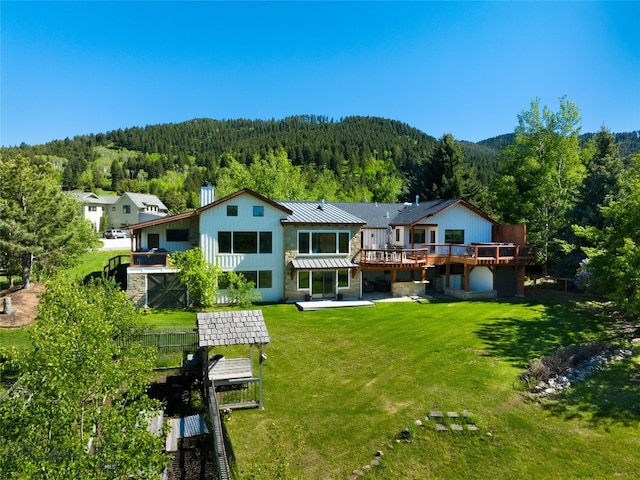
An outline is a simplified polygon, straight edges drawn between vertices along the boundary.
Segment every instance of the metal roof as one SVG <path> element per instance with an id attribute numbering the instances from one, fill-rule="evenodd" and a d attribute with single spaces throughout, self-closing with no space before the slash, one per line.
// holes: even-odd
<path id="1" fill-rule="evenodd" d="M 199 346 L 221 346 L 246 344 L 251 345 L 269 343 L 270 339 L 261 310 L 245 310 L 241 311 L 209 312 L 197 313 L 197 322 L 199 341 Z"/>
<path id="2" fill-rule="evenodd" d="M 317 202 L 287 201 L 279 201 L 278 203 L 284 207 L 292 211 L 292 214 L 288 215 L 286 219 L 282 220 L 282 224 L 337 224 L 362 225 L 366 223 L 364 220 L 341 209 L 332 204 L 323 201 Z"/>
<path id="3" fill-rule="evenodd" d="M 356 203 L 348 202 L 342 202 L 338 203 L 334 203 L 335 206 L 349 213 L 362 219 L 366 222 L 365 228 L 382 228 L 386 229 L 391 221 L 397 216 L 399 212 L 405 208 L 407 204 L 401 203 L 394 203 L 360 202 Z"/>
<path id="4" fill-rule="evenodd" d="M 348 259 L 305 259 L 299 258 L 292 260 L 292 265 L 294 269 L 306 269 L 310 270 L 333 269 L 355 268 L 359 266 Z"/>
<path id="5" fill-rule="evenodd" d="M 128 192 L 124 192 L 122 197 L 127 197 L 139 208 L 144 208 L 148 205 L 158 206 L 157 207 L 162 210 L 168 210 L 166 206 L 163 203 L 156 195 L 146 194 Z"/>
<path id="6" fill-rule="evenodd" d="M 438 199 L 436 200 L 426 201 L 417 205 L 413 204 L 406 206 L 403 210 L 399 212 L 397 216 L 390 221 L 389 224 L 394 225 L 412 225 L 427 217 L 434 215 L 445 208 L 459 201 L 456 199 L 448 199 L 446 200 Z"/>

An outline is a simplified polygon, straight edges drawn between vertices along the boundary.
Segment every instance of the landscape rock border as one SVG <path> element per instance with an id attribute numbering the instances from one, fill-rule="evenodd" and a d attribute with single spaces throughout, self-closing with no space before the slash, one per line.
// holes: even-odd
<path id="1" fill-rule="evenodd" d="M 562 374 L 558 375 L 554 375 L 544 381 L 540 381 L 531 391 L 532 394 L 541 397 L 548 397 L 559 393 L 568 388 L 575 383 L 584 381 L 587 377 L 603 369 L 610 363 L 622 360 L 634 354 L 633 348 L 617 348 L 616 349 L 606 350 L 598 354 L 593 356 Z"/>

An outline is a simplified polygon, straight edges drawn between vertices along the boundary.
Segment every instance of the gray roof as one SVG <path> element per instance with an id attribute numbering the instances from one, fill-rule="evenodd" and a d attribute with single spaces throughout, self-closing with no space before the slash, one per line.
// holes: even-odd
<path id="1" fill-rule="evenodd" d="M 282 221 L 283 224 L 290 223 L 321 224 L 349 224 L 362 225 L 366 223 L 364 220 L 341 209 L 332 204 L 324 202 L 281 201 L 277 203 L 292 211 L 292 214 Z"/>
<path id="2" fill-rule="evenodd" d="M 445 208 L 459 201 L 458 199 L 451 199 L 445 200 L 440 199 L 436 200 L 426 201 L 417 205 L 413 204 L 407 206 L 394 218 L 388 223 L 392 225 L 412 225 L 427 217 L 434 215 Z"/>
<path id="3" fill-rule="evenodd" d="M 360 202 L 356 203 L 344 202 L 334 203 L 334 205 L 343 210 L 366 221 L 365 228 L 387 228 L 389 224 L 406 205 L 402 203 L 382 203 Z"/>
<path id="4" fill-rule="evenodd" d="M 71 195 L 78 201 L 86 203 L 101 204 L 105 203 L 104 198 L 98 197 L 95 193 L 91 192 L 71 192 Z"/>
<path id="5" fill-rule="evenodd" d="M 246 344 L 251 345 L 269 343 L 270 339 L 261 310 L 245 310 L 241 311 L 209 312 L 197 313 L 197 322 L 199 341 L 199 346 L 221 346 Z"/>
<path id="6" fill-rule="evenodd" d="M 129 197 L 134 204 L 135 204 L 137 208 L 146 208 L 147 205 L 152 205 L 156 206 L 160 209 L 164 210 L 168 210 L 167 208 L 157 196 L 149 194 L 134 193 L 130 192 L 126 192 L 122 195 Z"/>

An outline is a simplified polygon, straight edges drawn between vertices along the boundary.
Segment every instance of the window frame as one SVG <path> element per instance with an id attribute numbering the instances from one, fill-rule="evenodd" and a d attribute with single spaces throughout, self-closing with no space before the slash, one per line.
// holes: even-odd
<path id="1" fill-rule="evenodd" d="M 348 255 L 351 250 L 351 231 L 347 230 L 298 230 L 297 234 L 298 252 L 301 255 Z M 320 250 L 327 245 L 326 235 L 333 235 L 333 239 L 334 247 L 333 251 Z"/>
<path id="2" fill-rule="evenodd" d="M 464 229 L 445 229 L 444 234 L 444 239 L 445 243 L 450 244 L 464 244 L 465 233 Z M 454 232 L 460 234 L 461 238 L 458 237 Z M 454 235 L 454 238 L 451 236 Z"/>

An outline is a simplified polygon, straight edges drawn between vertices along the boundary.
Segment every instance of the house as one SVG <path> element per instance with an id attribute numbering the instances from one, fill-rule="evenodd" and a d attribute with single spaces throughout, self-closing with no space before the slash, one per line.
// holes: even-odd
<path id="1" fill-rule="evenodd" d="M 157 196 L 154 195 L 126 192 L 121 196 L 109 196 L 101 197 L 91 192 L 75 192 L 71 195 L 82 204 L 81 215 L 91 222 L 96 232 L 102 231 L 102 216 L 106 217 L 105 228 L 122 228 L 134 224 L 163 217 L 168 215 L 168 209 Z"/>
<path id="2" fill-rule="evenodd" d="M 211 193 L 203 193 L 201 207 L 191 212 L 154 219 L 130 226 L 133 246 L 128 274 L 128 295 L 140 306 L 173 306 L 186 303 L 187 297 L 168 262 L 168 253 L 200 246 L 207 261 L 220 266 L 222 270 L 240 272 L 253 281 L 263 300 L 270 302 L 288 302 L 314 298 L 360 297 L 374 285 L 377 290 L 390 290 L 392 295 L 423 295 L 427 286 L 460 296 L 473 294 L 508 295 L 522 294 L 524 290 L 524 267 L 535 258 L 535 249 L 525 246 L 525 226 L 502 226 L 472 205 L 462 200 L 441 200 L 411 204 L 333 203 L 326 202 L 274 201 L 246 188 L 215 201 Z M 225 291 L 221 290 L 220 302 L 226 302 Z"/>
<path id="3" fill-rule="evenodd" d="M 99 232 L 101 229 L 101 221 L 108 203 L 102 198 L 91 192 L 74 192 L 70 194 L 81 204 L 80 215 L 90 221 L 95 232 Z"/>
<path id="4" fill-rule="evenodd" d="M 524 294 L 524 268 L 536 258 L 536 247 L 526 245 L 526 230 L 524 225 L 500 225 L 486 214 L 471 204 L 461 199 L 433 200 L 421 203 L 417 198 L 414 204 L 336 204 L 341 208 L 362 217 L 366 221 L 362 233 L 362 247 L 359 262 L 364 278 L 365 285 L 390 286 L 394 295 L 417 294 L 424 291 L 420 283 L 430 284 L 430 289 L 465 298 L 496 296 L 512 296 Z"/>
<path id="5" fill-rule="evenodd" d="M 168 215 L 168 209 L 156 195 L 126 192 L 118 197 L 105 197 L 109 203 L 107 210 L 108 224 L 108 228 L 120 228 L 139 223 L 159 218 Z"/>

